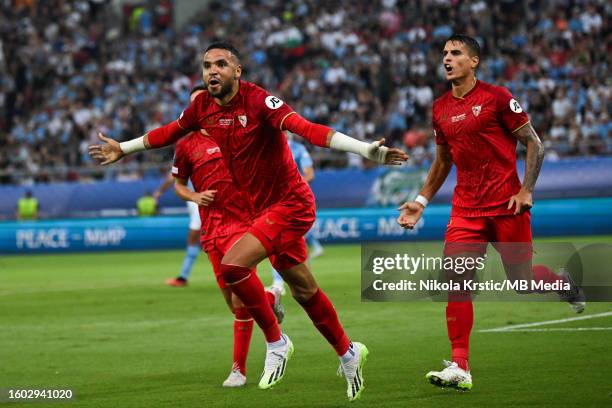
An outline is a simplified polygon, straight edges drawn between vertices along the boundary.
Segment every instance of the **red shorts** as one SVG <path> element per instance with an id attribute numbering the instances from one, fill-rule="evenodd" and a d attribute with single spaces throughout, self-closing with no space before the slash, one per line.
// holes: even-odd
<path id="1" fill-rule="evenodd" d="M 244 232 L 239 232 L 229 235 L 214 238 L 203 243 L 203 248 L 208 256 L 219 287 L 222 289 L 228 287 L 221 274 L 221 262 L 223 257 L 236 242 L 246 233 Z M 254 268 L 253 272 L 255 272 Z"/>
<path id="2" fill-rule="evenodd" d="M 447 256 L 462 252 L 473 252 L 482 255 L 486 253 L 487 243 L 492 243 L 501 256 L 503 261 L 508 264 L 520 264 L 531 260 L 533 251 L 532 246 L 532 238 L 529 211 L 519 215 L 490 216 L 482 217 L 466 217 L 452 216 L 446 228 L 444 255 Z"/>
<path id="3" fill-rule="evenodd" d="M 256 218 L 248 232 L 254 235 L 262 244 L 266 250 L 272 266 L 279 271 L 283 271 L 306 261 L 308 254 L 304 236 L 311 228 L 316 218 L 316 209 L 314 203 L 314 198 L 307 185 L 307 191 L 300 191 L 291 195 L 286 199 L 269 207 Z"/>

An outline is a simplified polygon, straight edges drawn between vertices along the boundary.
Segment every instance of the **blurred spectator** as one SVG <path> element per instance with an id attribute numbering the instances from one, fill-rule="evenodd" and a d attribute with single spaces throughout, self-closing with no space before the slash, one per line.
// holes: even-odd
<path id="1" fill-rule="evenodd" d="M 430 128 L 431 102 L 448 88 L 440 62 L 443 40 L 453 32 L 464 32 L 477 38 L 483 50 L 479 79 L 508 87 L 528 112 L 537 131 L 553 151 L 547 158 L 575 155 L 612 154 L 610 54 L 612 4 L 604 0 L 494 1 L 406 0 L 338 0 L 323 2 L 312 0 L 207 2 L 185 27 L 172 27 L 172 1 L 124 3 L 119 9 L 102 0 L 51 1 L 22 1 L 0 3 L 0 144 L 0 182 L 26 183 L 111 177 L 130 178 L 157 173 L 171 157 L 171 148 L 126 158 L 114 169 L 99 168 L 88 159 L 86 148 L 100 130 L 121 141 L 142 135 L 146 130 L 176 119 L 187 104 L 189 88 L 201 80 L 200 51 L 215 38 L 231 39 L 242 50 L 245 78 L 274 91 L 308 119 L 330 125 L 363 140 L 385 137 L 390 144 L 404 146 L 406 133 L 425 131 L 425 140 L 408 149 L 416 157 L 414 164 L 426 162 L 434 144 Z M 362 166 L 361 161 L 348 155 L 310 147 L 316 167 Z"/>
<path id="2" fill-rule="evenodd" d="M 27 190 L 22 198 L 18 199 L 16 215 L 18 220 L 33 220 L 38 218 L 39 204 L 37 198 L 33 197 L 31 190 Z"/>

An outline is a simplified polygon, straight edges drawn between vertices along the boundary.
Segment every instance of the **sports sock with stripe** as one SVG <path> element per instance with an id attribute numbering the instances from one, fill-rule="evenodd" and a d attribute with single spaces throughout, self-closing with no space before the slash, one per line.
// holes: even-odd
<path id="1" fill-rule="evenodd" d="M 234 367 L 239 369 L 242 374 L 246 376 L 246 362 L 251 339 L 253 328 L 253 319 L 246 308 L 247 307 L 240 307 L 235 309 L 234 314 L 235 314 L 234 327 L 234 344 L 233 355 Z"/>
<path id="2" fill-rule="evenodd" d="M 473 324 L 473 305 L 471 300 L 457 301 L 451 301 L 450 298 L 446 308 L 446 317 L 448 336 L 451 343 L 451 349 L 452 361 L 456 363 L 461 368 L 469 372 L 468 358 L 469 360 L 469 340 L 471 331 Z"/>
<path id="3" fill-rule="evenodd" d="M 254 272 L 254 270 L 241 266 L 221 264 L 221 273 L 231 289 L 242 302 L 250 314 L 263 332 L 267 342 L 272 342 L 280 339 L 281 333 L 277 320 L 270 306 L 268 297 L 260 280 Z"/>

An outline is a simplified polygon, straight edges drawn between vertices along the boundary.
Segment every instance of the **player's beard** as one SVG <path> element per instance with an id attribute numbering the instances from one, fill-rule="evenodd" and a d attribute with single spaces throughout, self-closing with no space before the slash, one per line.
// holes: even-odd
<path id="1" fill-rule="evenodd" d="M 220 82 L 220 86 L 218 91 L 217 92 L 213 92 L 210 87 L 210 85 L 208 88 L 209 92 L 212 96 L 216 98 L 221 99 L 230 93 L 232 89 L 232 85 L 231 82 L 224 82 L 218 81 Z"/>

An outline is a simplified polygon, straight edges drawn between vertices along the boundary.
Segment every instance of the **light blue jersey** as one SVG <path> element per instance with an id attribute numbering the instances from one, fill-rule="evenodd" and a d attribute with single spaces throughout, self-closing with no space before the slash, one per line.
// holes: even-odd
<path id="1" fill-rule="evenodd" d="M 293 140 L 287 140 L 293 157 L 296 163 L 301 174 L 303 175 L 305 168 L 313 167 L 313 161 L 308 151 L 304 145 L 300 143 Z"/>

